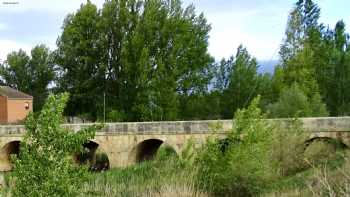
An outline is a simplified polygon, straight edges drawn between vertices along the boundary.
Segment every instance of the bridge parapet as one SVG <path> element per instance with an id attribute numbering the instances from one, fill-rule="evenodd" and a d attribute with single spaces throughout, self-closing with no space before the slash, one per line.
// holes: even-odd
<path id="1" fill-rule="evenodd" d="M 157 122 L 138 122 L 116 123 L 106 123 L 104 128 L 98 131 L 96 135 L 100 135 L 137 134 L 195 134 L 216 132 L 217 133 L 225 133 L 231 130 L 233 121 L 231 120 L 209 120 L 205 121 L 179 121 Z M 350 132 L 350 117 L 326 117 L 324 118 L 301 118 L 302 126 L 307 132 Z M 0 136 L 13 135 L 23 135 L 25 132 L 25 127 L 22 125 L 2 125 L 0 128 Z M 94 124 L 89 123 L 87 124 L 64 124 L 63 126 L 73 131 L 78 131 Z M 294 119 L 268 119 L 267 122 L 275 122 L 284 125 L 289 125 Z"/>
<path id="2" fill-rule="evenodd" d="M 307 131 L 316 132 L 350 132 L 350 117 L 325 117 L 323 118 L 303 118 L 302 120 L 303 124 L 303 128 Z"/>
<path id="3" fill-rule="evenodd" d="M 116 123 L 106 123 L 104 127 L 96 133 L 97 135 L 104 134 L 144 134 L 194 134 L 215 132 L 218 133 L 226 133 L 232 129 L 232 120 L 209 120 L 207 121 L 180 121 L 158 122 L 138 122 Z M 2 125 L 0 128 L 0 135 L 23 135 L 25 132 L 25 127 L 22 125 Z M 85 124 L 64 124 L 63 126 L 75 132 L 93 125 L 93 123 L 89 123 Z"/>
<path id="4" fill-rule="evenodd" d="M 312 118 L 300 118 L 301 124 L 302 122 L 302 127 L 305 131 L 313 133 L 318 132 L 350 132 L 350 117 L 320 117 L 314 118 L 310 117 Z M 286 118 L 284 119 L 270 119 L 267 121 L 274 123 L 280 124 L 283 127 L 287 126 L 292 124 L 292 123 L 295 119 Z"/>

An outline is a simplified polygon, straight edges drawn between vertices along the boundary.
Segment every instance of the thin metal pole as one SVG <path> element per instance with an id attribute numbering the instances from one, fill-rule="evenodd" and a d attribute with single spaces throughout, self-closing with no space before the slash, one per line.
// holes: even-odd
<path id="1" fill-rule="evenodd" d="M 105 113 L 105 91 L 103 95 L 104 99 L 103 97 L 104 101 L 103 100 L 104 104 L 103 103 L 104 107 L 104 113 L 103 111 L 104 115 L 104 124 L 106 120 Z"/>

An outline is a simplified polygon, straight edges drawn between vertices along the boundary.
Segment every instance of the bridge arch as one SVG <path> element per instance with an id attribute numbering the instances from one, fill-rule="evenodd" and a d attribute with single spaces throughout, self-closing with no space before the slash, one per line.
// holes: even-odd
<path id="1" fill-rule="evenodd" d="M 17 155 L 18 156 L 20 149 L 20 143 L 22 143 L 18 140 L 14 140 L 7 143 L 1 148 L 0 153 L 0 169 L 3 171 L 10 171 L 12 168 L 11 156 L 13 155 Z"/>
<path id="2" fill-rule="evenodd" d="M 305 141 L 305 148 L 306 148 L 311 144 L 314 142 L 319 141 L 321 141 L 331 143 L 338 143 L 336 144 L 343 148 L 350 148 L 350 146 L 343 141 L 342 139 L 330 137 L 323 137 L 325 136 L 321 137 L 313 136 L 311 137 Z"/>
<path id="3" fill-rule="evenodd" d="M 140 142 L 132 149 L 129 155 L 129 163 L 139 163 L 145 161 L 154 159 L 160 147 L 164 147 L 166 152 L 167 151 L 171 154 L 176 154 L 177 156 L 177 152 L 175 148 L 168 143 L 163 140 L 154 138 L 150 138 L 152 139 L 147 139 Z"/>
<path id="4" fill-rule="evenodd" d="M 93 140 L 91 140 L 81 146 L 83 146 L 83 152 L 81 153 L 76 154 L 75 157 L 76 162 L 80 165 L 88 165 L 90 169 L 90 170 L 95 171 L 108 170 L 110 167 L 108 155 L 100 149 L 100 147 L 99 143 Z"/>

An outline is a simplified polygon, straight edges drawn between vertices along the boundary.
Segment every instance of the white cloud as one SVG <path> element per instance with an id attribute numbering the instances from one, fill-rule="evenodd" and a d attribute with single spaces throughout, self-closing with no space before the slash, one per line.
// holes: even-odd
<path id="1" fill-rule="evenodd" d="M 82 3 L 86 3 L 88 1 L 84 0 L 63 0 L 65 1 L 59 0 L 8 0 L 8 2 L 16 2 L 16 4 L 4 4 L 5 0 L 0 0 L 1 4 L 0 5 L 0 12 L 20 12 L 38 10 L 42 11 L 46 11 L 50 13 L 65 13 L 74 11 L 79 8 Z M 92 0 L 91 2 L 95 4 L 100 7 L 101 7 L 104 1 L 105 0 Z"/>
<path id="2" fill-rule="evenodd" d="M 6 58 L 7 54 L 11 53 L 9 52 L 18 51 L 20 49 L 22 49 L 28 53 L 29 53 L 32 47 L 33 46 L 24 43 L 20 43 L 15 41 L 9 40 L 0 40 L 0 62 L 3 62 Z"/>
<path id="3" fill-rule="evenodd" d="M 280 40 L 281 39 L 275 38 L 252 35 L 243 31 L 238 28 L 231 27 L 227 27 L 224 31 L 214 29 L 210 34 L 211 35 L 209 43 L 209 52 L 215 57 L 219 59 L 223 58 L 227 58 L 230 56 L 235 54 L 237 47 L 241 44 L 248 49 L 249 53 L 255 57 L 259 59 L 264 60 L 276 59 L 276 50 L 279 48 Z"/>
<path id="4" fill-rule="evenodd" d="M 260 9 L 241 10 L 237 12 L 232 12 L 230 11 L 205 14 L 208 21 L 212 26 L 212 29 L 210 33 L 209 46 L 209 51 L 216 59 L 226 58 L 236 53 L 237 47 L 241 44 L 248 49 L 249 53 L 260 60 L 266 60 L 277 59 L 277 52 L 283 36 L 285 22 L 287 18 L 287 14 L 281 14 L 286 8 L 275 7 L 274 5 Z"/>

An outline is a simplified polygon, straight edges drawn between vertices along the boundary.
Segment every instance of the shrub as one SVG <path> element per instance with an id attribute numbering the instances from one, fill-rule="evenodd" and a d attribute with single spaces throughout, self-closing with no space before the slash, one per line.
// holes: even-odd
<path id="1" fill-rule="evenodd" d="M 198 183 L 200 187 L 217 195 L 224 196 L 249 196 L 256 195 L 262 191 L 266 185 L 267 181 L 271 176 L 271 168 L 269 164 L 269 149 L 271 142 L 271 137 L 272 128 L 263 119 L 265 116 L 258 107 L 260 96 L 252 101 L 251 105 L 246 109 L 239 110 L 235 113 L 235 117 L 232 131 L 228 136 L 229 139 L 225 145 L 225 151 L 222 151 L 222 144 L 217 140 L 209 139 L 200 153 L 197 161 L 198 167 Z"/>
<path id="2" fill-rule="evenodd" d="M 117 110 L 112 110 L 107 113 L 106 121 L 109 122 L 120 122 L 124 121 L 126 115 L 124 115 L 126 114 L 122 112 Z"/>
<path id="3" fill-rule="evenodd" d="M 177 157 L 177 153 L 176 152 L 171 146 L 167 145 L 161 145 L 158 150 L 156 154 L 156 156 L 155 160 L 158 161 L 162 161 L 166 160 L 165 161 L 169 159 L 170 158 L 175 157 L 175 158 Z"/>
<path id="4" fill-rule="evenodd" d="M 271 117 L 285 118 L 304 117 L 311 117 L 309 116 L 318 117 L 327 116 L 328 114 L 326 109 L 326 105 L 323 103 L 319 93 L 314 93 L 310 100 L 305 93 L 301 89 L 298 84 L 294 83 L 291 87 L 282 90 L 278 100 L 276 103 L 272 104 L 267 107 Z"/>
<path id="5" fill-rule="evenodd" d="M 73 159 L 72 155 L 82 149 L 82 145 L 90 139 L 94 137 L 94 131 L 97 127 L 93 126 L 76 133 L 70 132 L 66 129 L 62 128 L 60 124 L 63 120 L 62 114 L 66 103 L 68 99 L 68 93 L 57 96 L 50 95 L 37 119 L 31 114 L 26 121 L 26 133 L 20 147 L 19 159 L 15 159 L 15 164 L 13 173 L 11 178 L 14 183 L 13 192 L 13 196 L 75 196 L 79 194 L 80 188 L 86 177 L 87 169 L 73 165 Z"/>
<path id="6" fill-rule="evenodd" d="M 311 141 L 307 147 L 304 153 L 305 158 L 306 162 L 312 166 L 328 164 L 334 164 L 334 162 L 338 162 L 343 160 L 344 156 L 343 154 L 344 152 L 344 147 L 341 143 L 336 140 L 332 139 L 316 139 L 312 141 Z"/>
<path id="7" fill-rule="evenodd" d="M 306 167 L 304 160 L 305 141 L 308 137 L 302 128 L 302 123 L 297 119 L 295 119 L 291 122 L 287 123 L 288 127 L 281 125 L 275 125 L 275 128 L 273 134 L 270 152 L 271 161 L 274 167 L 277 171 L 277 176 L 289 176 L 301 171 L 305 169 Z"/>

